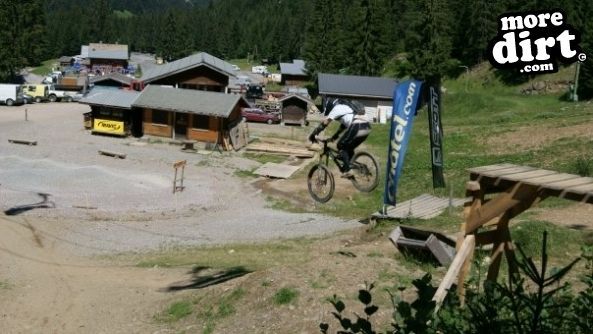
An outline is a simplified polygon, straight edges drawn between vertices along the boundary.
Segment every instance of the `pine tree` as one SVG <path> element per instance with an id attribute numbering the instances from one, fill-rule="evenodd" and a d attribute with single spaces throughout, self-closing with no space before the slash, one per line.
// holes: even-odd
<path id="1" fill-rule="evenodd" d="M 451 31 L 450 12 L 446 0 L 422 0 L 420 6 L 419 11 L 415 14 L 420 18 L 412 28 L 419 34 L 411 36 L 409 45 L 410 61 L 413 67 L 412 71 L 412 75 L 416 78 L 431 82 L 440 82 L 441 78 L 447 74 L 454 65 L 454 61 L 451 56 L 452 45 L 451 38 Z"/>
<path id="2" fill-rule="evenodd" d="M 360 0 L 357 9 L 357 15 L 353 16 L 354 26 L 352 42 L 353 42 L 349 60 L 349 72 L 352 74 L 372 76 L 380 75 L 387 50 L 383 42 L 384 38 L 383 23 L 385 20 L 385 8 L 381 0 Z"/>

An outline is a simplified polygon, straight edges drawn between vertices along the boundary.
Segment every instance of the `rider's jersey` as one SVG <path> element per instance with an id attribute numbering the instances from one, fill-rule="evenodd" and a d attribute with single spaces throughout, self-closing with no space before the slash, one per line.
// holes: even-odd
<path id="1" fill-rule="evenodd" d="M 342 104 L 338 104 L 330 112 L 327 117 L 333 120 L 338 120 L 345 127 L 350 127 L 350 124 L 364 121 L 362 118 L 354 116 L 354 112 L 349 106 Z"/>
<path id="2" fill-rule="evenodd" d="M 341 104 L 337 104 L 331 111 L 328 115 L 327 117 L 333 120 L 339 120 L 341 124 L 345 127 L 349 127 L 352 123 L 354 114 L 353 110 L 348 106 Z"/>

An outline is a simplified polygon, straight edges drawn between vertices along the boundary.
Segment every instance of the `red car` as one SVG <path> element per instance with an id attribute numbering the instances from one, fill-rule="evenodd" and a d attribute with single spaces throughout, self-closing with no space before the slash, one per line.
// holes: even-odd
<path id="1" fill-rule="evenodd" d="M 260 122 L 264 122 L 270 124 L 276 123 L 280 123 L 281 119 L 279 113 L 269 113 L 265 112 L 261 109 L 257 108 L 242 108 L 242 116 L 244 121 Z"/>

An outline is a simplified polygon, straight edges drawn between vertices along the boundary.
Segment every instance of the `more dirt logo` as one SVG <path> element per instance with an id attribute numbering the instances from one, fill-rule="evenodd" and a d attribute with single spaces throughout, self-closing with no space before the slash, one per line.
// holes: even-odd
<path id="1" fill-rule="evenodd" d="M 586 56 L 579 47 L 580 35 L 573 27 L 566 23 L 566 14 L 561 10 L 557 9 L 548 11 L 508 13 L 501 15 L 498 19 L 498 35 L 489 42 L 489 60 L 494 67 L 501 69 L 518 69 L 520 73 L 549 73 L 558 71 L 557 60 L 567 64 L 586 60 Z"/>

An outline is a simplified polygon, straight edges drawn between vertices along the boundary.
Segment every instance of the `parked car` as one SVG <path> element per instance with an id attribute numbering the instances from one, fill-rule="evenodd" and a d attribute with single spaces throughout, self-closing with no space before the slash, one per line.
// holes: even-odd
<path id="1" fill-rule="evenodd" d="M 249 84 L 247 88 L 246 94 L 246 98 L 249 100 L 262 99 L 264 94 L 264 91 L 262 86 L 261 85 L 253 84 Z"/>
<path id="2" fill-rule="evenodd" d="M 240 67 L 238 65 L 232 64 L 232 66 L 233 70 L 238 71 L 240 70 Z"/>
<path id="3" fill-rule="evenodd" d="M 33 96 L 26 94 L 23 95 L 23 100 L 24 104 L 30 104 L 34 103 L 35 100 Z"/>
<path id="4" fill-rule="evenodd" d="M 280 123 L 281 119 L 280 115 L 277 113 L 265 113 L 262 109 L 256 108 L 242 108 L 242 116 L 244 121 L 259 122 L 264 122 L 268 124 Z"/>

